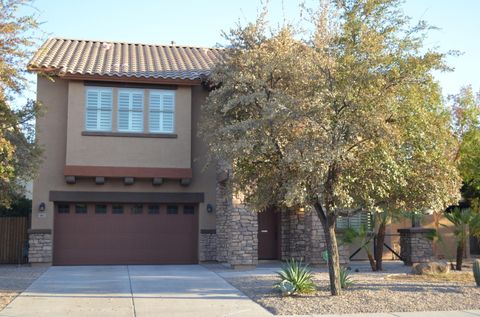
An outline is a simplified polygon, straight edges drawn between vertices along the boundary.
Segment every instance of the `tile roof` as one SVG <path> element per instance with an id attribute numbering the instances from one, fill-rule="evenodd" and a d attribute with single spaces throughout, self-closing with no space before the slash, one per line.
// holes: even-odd
<path id="1" fill-rule="evenodd" d="M 220 56 L 221 49 L 179 46 L 173 45 L 153 45 L 118 42 L 111 42 L 49 38 L 35 54 L 27 66 L 30 71 L 53 72 L 61 76 L 70 75 L 90 75 L 165 79 L 188 80 L 196 80 L 209 75 L 211 69 Z"/>

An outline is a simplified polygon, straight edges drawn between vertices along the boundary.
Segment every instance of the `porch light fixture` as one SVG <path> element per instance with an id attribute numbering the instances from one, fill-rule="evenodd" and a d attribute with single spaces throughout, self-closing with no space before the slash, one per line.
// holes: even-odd
<path id="1" fill-rule="evenodd" d="M 39 204 L 38 209 L 39 212 L 44 212 L 46 207 L 45 203 L 43 202 Z"/>
<path id="2" fill-rule="evenodd" d="M 214 209 L 213 205 L 211 204 L 207 204 L 207 211 L 208 213 L 212 213 Z"/>

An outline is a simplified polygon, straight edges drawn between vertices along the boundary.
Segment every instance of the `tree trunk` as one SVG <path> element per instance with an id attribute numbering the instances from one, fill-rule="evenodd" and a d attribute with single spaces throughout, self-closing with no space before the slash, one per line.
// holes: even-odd
<path id="1" fill-rule="evenodd" d="M 336 224 L 336 216 L 327 214 L 319 204 L 315 204 L 315 209 L 319 218 L 320 218 L 325 236 L 327 248 L 328 256 L 328 263 L 330 284 L 331 294 L 335 296 L 341 294 L 340 274 L 340 262 L 335 230 Z"/>
<path id="2" fill-rule="evenodd" d="M 328 267 L 329 265 L 329 275 L 332 295 L 341 295 L 340 272 L 340 262 L 335 230 L 335 220 L 334 216 L 327 216 L 327 226 L 324 226 L 324 230 L 326 239 L 327 249 L 329 256 Z"/>
<path id="3" fill-rule="evenodd" d="M 365 249 L 365 251 L 367 255 L 368 260 L 369 260 L 372 271 L 375 271 L 376 269 L 376 265 L 375 260 L 373 256 L 368 248 L 369 248 L 368 244 Z"/>
<path id="4" fill-rule="evenodd" d="M 456 260 L 456 270 L 461 271 L 462 269 L 463 260 L 464 248 L 465 244 L 464 241 L 459 241 L 457 245 Z"/>
<path id="5" fill-rule="evenodd" d="M 376 264 L 375 267 L 375 271 L 382 271 L 383 269 L 382 265 L 383 263 L 383 250 L 385 239 L 386 225 L 386 221 L 381 221 L 377 232 L 375 250 L 375 260 Z"/>

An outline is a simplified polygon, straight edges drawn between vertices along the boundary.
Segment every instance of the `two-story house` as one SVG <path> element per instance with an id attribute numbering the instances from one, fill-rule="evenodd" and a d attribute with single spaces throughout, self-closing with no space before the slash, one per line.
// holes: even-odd
<path id="1" fill-rule="evenodd" d="M 206 146 L 197 135 L 197 128 L 201 115 L 201 105 L 209 92 L 203 83 L 220 54 L 220 49 L 60 39 L 52 38 L 45 42 L 29 63 L 28 70 L 38 73 L 37 98 L 45 109 L 36 122 L 38 142 L 44 147 L 44 159 L 33 187 L 33 207 L 29 262 L 51 262 L 57 265 L 82 264 L 140 264 L 193 263 L 212 260 L 226 261 L 233 265 L 255 265 L 258 259 L 275 259 L 295 253 L 304 256 L 309 253 L 320 259 L 321 243 L 314 246 L 303 238 L 305 227 L 310 225 L 311 236 L 319 238 L 321 229 L 299 215 L 283 216 L 270 210 L 257 215 L 246 210 L 228 193 L 215 166 L 206 166 Z M 285 230 L 279 230 L 281 221 Z"/>
<path id="2" fill-rule="evenodd" d="M 31 60 L 27 69 L 38 74 L 37 98 L 45 110 L 36 123 L 37 138 L 44 150 L 44 158 L 33 188 L 33 206 L 29 256 L 30 263 L 46 262 L 57 265 L 102 264 L 176 264 L 209 261 L 227 262 L 234 266 L 256 264 L 259 259 L 274 259 L 300 257 L 312 263 L 323 263 L 321 254 L 325 247 L 324 238 L 318 218 L 312 213 L 300 211 L 279 213 L 272 209 L 258 214 L 250 212 L 225 187 L 226 174 L 219 166 L 206 165 L 207 146 L 198 136 L 198 124 L 202 119 L 201 106 L 208 94 L 208 87 L 204 83 L 211 69 L 221 56 L 221 49 L 62 39 L 53 38 L 46 41 Z"/>

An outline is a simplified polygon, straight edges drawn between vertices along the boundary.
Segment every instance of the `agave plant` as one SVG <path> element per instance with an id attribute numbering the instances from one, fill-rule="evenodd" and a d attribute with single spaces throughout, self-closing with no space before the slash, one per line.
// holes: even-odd
<path id="1" fill-rule="evenodd" d="M 314 292 L 316 289 L 315 285 L 312 280 L 313 276 L 312 273 L 307 264 L 303 264 L 302 261 L 298 261 L 294 259 L 290 259 L 292 260 L 287 260 L 282 270 L 278 272 L 278 276 L 280 277 L 280 281 L 274 285 L 281 291 L 283 296 L 289 296 L 297 293 L 301 294 Z"/>
<path id="2" fill-rule="evenodd" d="M 295 285 L 291 282 L 287 280 L 283 280 L 275 285 L 281 292 L 283 297 L 284 296 L 289 296 L 294 294 L 296 290 L 296 289 Z"/>
<path id="3" fill-rule="evenodd" d="M 355 283 L 351 280 L 350 272 L 347 268 L 343 267 L 341 267 L 340 274 L 340 281 L 341 287 L 342 289 L 346 289 L 352 285 Z"/>

